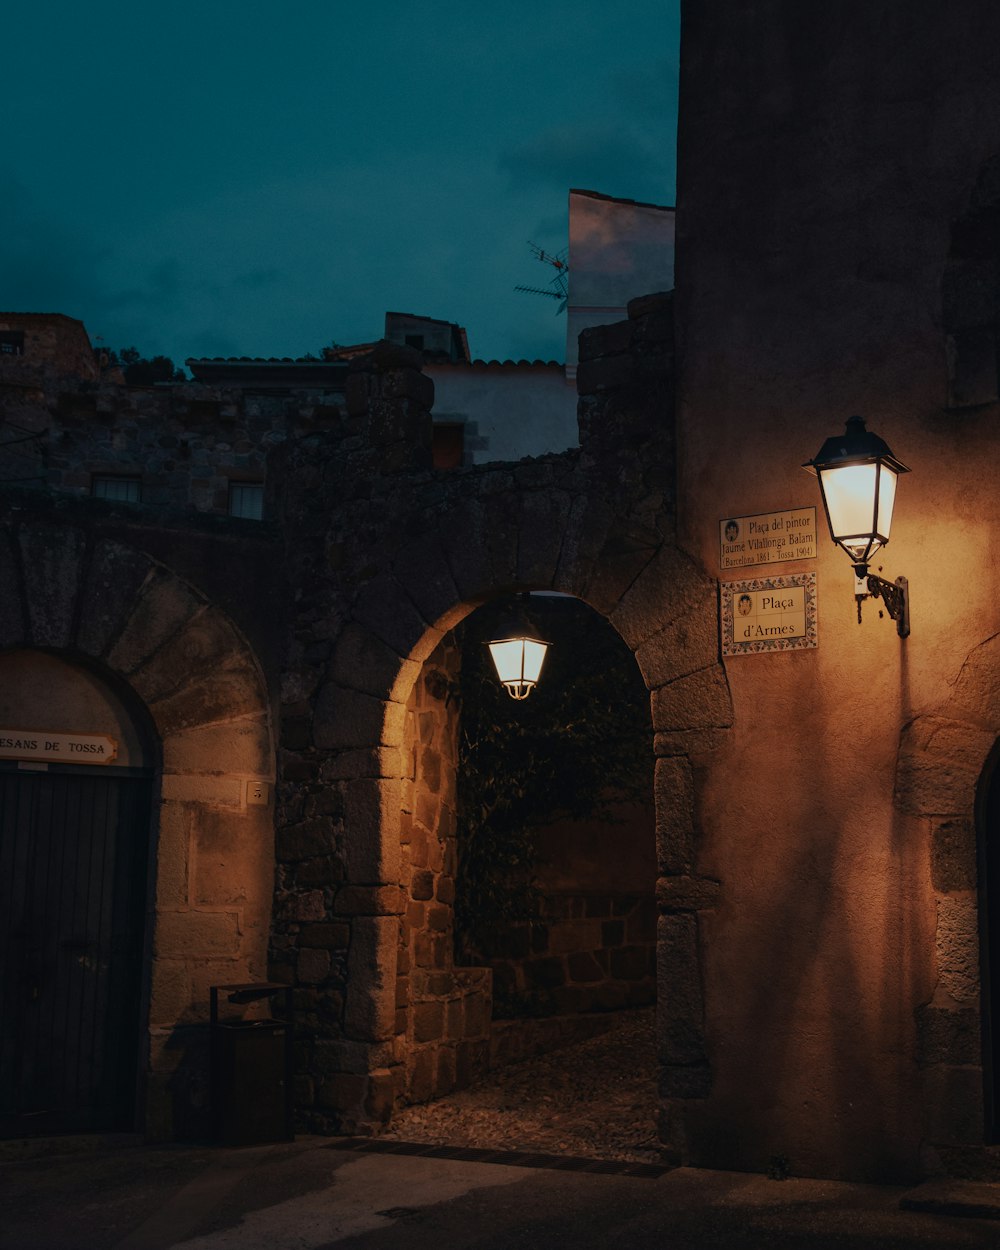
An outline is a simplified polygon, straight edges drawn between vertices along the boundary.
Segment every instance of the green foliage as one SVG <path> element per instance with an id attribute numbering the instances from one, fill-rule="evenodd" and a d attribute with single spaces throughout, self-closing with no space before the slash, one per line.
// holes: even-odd
<path id="1" fill-rule="evenodd" d="M 551 644 L 539 683 L 525 701 L 513 701 L 497 680 L 486 646 L 511 600 L 489 604 L 468 618 L 464 626 L 458 780 L 459 856 L 455 941 L 461 958 L 489 960 L 509 924 L 532 919 L 538 910 L 534 876 L 537 831 L 563 817 L 613 819 L 610 800 L 649 800 L 652 768 L 649 696 L 631 653 L 608 623 L 577 599 L 531 598 L 529 614 Z"/>
<path id="2" fill-rule="evenodd" d="M 188 379 L 183 369 L 175 366 L 171 358 L 160 355 L 149 358 L 144 357 L 134 345 L 109 353 L 110 364 L 120 364 L 127 384 L 138 386 L 151 386 L 159 382 L 182 382 Z"/>

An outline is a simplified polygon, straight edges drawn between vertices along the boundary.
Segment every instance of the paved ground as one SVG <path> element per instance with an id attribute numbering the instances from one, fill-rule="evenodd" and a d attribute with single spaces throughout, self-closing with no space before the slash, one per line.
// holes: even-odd
<path id="1" fill-rule="evenodd" d="M 835 1250 L 902 1250 L 906 1247 L 995 1249 L 1000 1243 L 1000 1222 L 902 1211 L 899 1189 L 682 1169 L 652 1180 L 332 1149 L 329 1140 L 313 1138 L 279 1146 L 238 1150 L 204 1150 L 97 1144 L 62 1155 L 47 1153 L 0 1163 L 0 1246 L 5 1250 L 392 1250 L 660 1250 L 786 1250 L 793 1247 Z"/>
<path id="2" fill-rule="evenodd" d="M 424 1106 L 409 1107 L 397 1115 L 388 1137 L 400 1140 L 541 1151 L 588 1157 L 656 1163 L 661 1159 L 656 1134 L 656 1068 L 653 1008 L 622 1013 L 611 1031 L 525 1062 L 497 1069 L 472 1088 Z"/>
<path id="3" fill-rule="evenodd" d="M 46 1142 L 0 1143 L 0 1250 L 393 1250 L 773 1250 L 900 1250 L 911 1247 L 939 1250 L 997 1250 L 1000 1245 L 1000 1185 L 923 1185 L 917 1191 L 687 1169 L 663 1171 L 650 1117 L 655 1069 L 650 1012 L 636 1012 L 623 1019 L 615 1032 L 496 1073 L 474 1088 L 425 1108 L 405 1111 L 391 1135 L 346 1151 L 343 1139 L 301 1138 L 293 1143 L 239 1150 L 204 1147 L 144 1147 L 135 1139 L 62 1138 Z M 449 1158 L 437 1142 L 492 1151 L 498 1162 Z M 955 1209 L 994 1220 L 940 1214 Z M 613 1166 L 633 1174 L 605 1174 Z"/>

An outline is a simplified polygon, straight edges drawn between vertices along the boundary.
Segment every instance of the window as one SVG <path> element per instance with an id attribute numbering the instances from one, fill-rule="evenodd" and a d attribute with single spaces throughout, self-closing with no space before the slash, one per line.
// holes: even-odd
<path id="1" fill-rule="evenodd" d="M 243 482 L 229 481 L 229 515 L 246 519 L 261 520 L 263 516 L 263 483 L 257 482 Z"/>
<path id="2" fill-rule="evenodd" d="M 435 422 L 432 427 L 432 464 L 435 469 L 449 469 L 462 466 L 464 462 L 464 447 L 465 425 L 460 423 Z"/>
<path id="3" fill-rule="evenodd" d="M 141 478 L 131 476 L 93 475 L 91 483 L 91 494 L 95 497 L 124 502 L 137 502 L 141 500 Z"/>
<path id="4" fill-rule="evenodd" d="M 0 356 L 22 356 L 24 351 L 24 331 L 0 330 Z"/>
<path id="5" fill-rule="evenodd" d="M 405 337 L 405 344 L 418 350 L 423 351 L 424 347 L 424 334 L 408 334 L 403 337 Z"/>

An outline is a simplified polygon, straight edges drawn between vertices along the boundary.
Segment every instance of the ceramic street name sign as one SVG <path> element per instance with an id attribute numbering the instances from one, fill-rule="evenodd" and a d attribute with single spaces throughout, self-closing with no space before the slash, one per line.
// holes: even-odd
<path id="1" fill-rule="evenodd" d="M 807 573 L 788 576 L 721 583 L 721 611 L 722 655 L 755 654 L 817 647 L 816 573 Z"/>
<path id="2" fill-rule="evenodd" d="M 720 566 L 722 570 L 800 559 L 812 559 L 816 557 L 816 507 L 808 507 L 788 511 L 727 518 L 720 521 Z"/>
<path id="3" fill-rule="evenodd" d="M 106 735 L 65 733 L 30 730 L 0 728 L 0 758 L 9 759 L 93 765 L 108 764 L 117 757 L 118 741 Z"/>

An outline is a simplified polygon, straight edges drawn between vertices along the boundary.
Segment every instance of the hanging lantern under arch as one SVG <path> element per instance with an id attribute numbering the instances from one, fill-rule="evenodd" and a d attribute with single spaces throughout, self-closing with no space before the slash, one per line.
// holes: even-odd
<path id="1" fill-rule="evenodd" d="M 513 699 L 520 701 L 527 698 L 538 682 L 549 645 L 540 635 L 523 610 L 517 610 L 504 620 L 497 637 L 487 643 L 498 678 Z"/>

